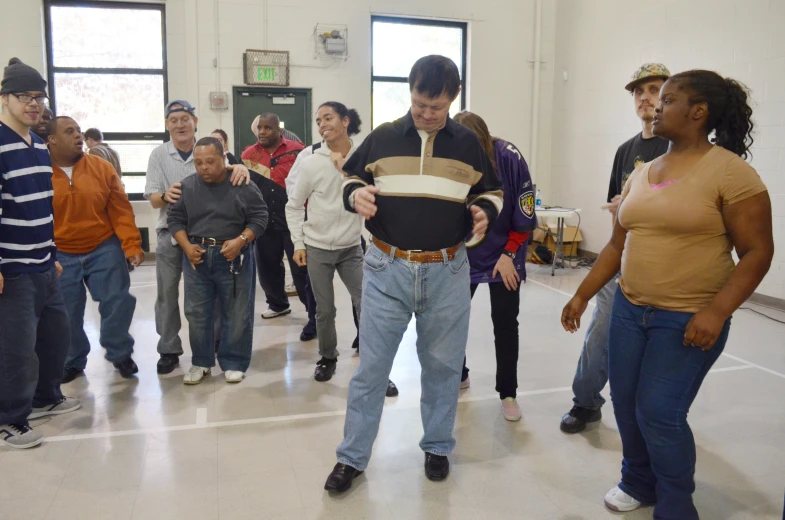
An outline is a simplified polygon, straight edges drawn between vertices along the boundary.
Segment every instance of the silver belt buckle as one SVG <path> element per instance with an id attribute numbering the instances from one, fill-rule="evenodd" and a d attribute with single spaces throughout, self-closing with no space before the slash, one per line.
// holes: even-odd
<path id="1" fill-rule="evenodd" d="M 217 244 L 217 240 L 214 238 L 208 238 L 207 240 L 211 241 L 212 242 L 208 245 L 211 246 L 216 246 Z"/>
<path id="2" fill-rule="evenodd" d="M 420 253 L 423 251 L 421 250 L 410 250 L 408 251 L 407 252 L 407 261 L 411 262 L 411 257 L 412 253 Z"/>

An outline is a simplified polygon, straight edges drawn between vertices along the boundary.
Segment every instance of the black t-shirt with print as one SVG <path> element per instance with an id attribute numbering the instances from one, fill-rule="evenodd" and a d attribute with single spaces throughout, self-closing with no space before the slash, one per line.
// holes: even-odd
<path id="1" fill-rule="evenodd" d="M 643 139 L 641 132 L 618 148 L 614 161 L 609 186 L 608 197 L 607 201 L 609 202 L 617 195 L 621 194 L 625 183 L 630 175 L 638 165 L 651 161 L 667 152 L 669 144 L 667 140 L 655 136 L 649 139 Z"/>

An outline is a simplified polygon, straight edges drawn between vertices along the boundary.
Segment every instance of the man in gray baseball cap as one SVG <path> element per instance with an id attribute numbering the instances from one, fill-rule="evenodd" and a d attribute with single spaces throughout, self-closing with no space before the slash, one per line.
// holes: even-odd
<path id="1" fill-rule="evenodd" d="M 157 348 L 160 355 L 157 370 L 160 375 L 172 372 L 179 363 L 179 357 L 183 352 L 182 343 L 179 335 L 181 324 L 179 302 L 179 284 L 182 274 L 182 250 L 173 239 L 168 229 L 167 219 L 169 207 L 181 197 L 181 180 L 196 172 L 193 159 L 198 119 L 193 106 L 186 100 L 175 100 L 168 103 L 165 108 L 166 127 L 171 140 L 154 149 L 149 158 L 144 196 L 150 201 L 152 207 L 160 210 L 157 226 L 156 266 L 157 296 L 155 304 L 156 331 L 160 337 Z M 232 171 L 231 182 L 235 185 L 251 182 L 246 166 L 239 164 L 227 167 Z"/>

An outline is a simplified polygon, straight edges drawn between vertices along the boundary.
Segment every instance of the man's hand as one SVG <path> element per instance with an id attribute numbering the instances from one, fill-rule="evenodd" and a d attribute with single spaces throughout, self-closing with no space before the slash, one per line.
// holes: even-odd
<path id="1" fill-rule="evenodd" d="M 615 195 L 612 199 L 608 204 L 602 206 L 601 208 L 610 211 L 614 216 L 617 212 L 621 201 L 621 195 Z"/>
<path id="2" fill-rule="evenodd" d="M 203 263 L 202 256 L 207 251 L 197 244 L 188 244 L 188 247 L 182 249 L 187 257 L 190 263 L 191 267 L 195 270 L 197 265 Z"/>
<path id="3" fill-rule="evenodd" d="M 370 185 L 358 189 L 353 193 L 354 199 L 354 207 L 356 212 L 367 220 L 368 220 L 376 215 L 378 208 L 375 203 L 375 195 L 380 193 L 380 188 Z"/>
<path id="4" fill-rule="evenodd" d="M 238 236 L 237 238 L 230 240 L 224 242 L 222 247 L 220 251 L 225 257 L 228 261 L 232 261 L 238 256 L 239 256 L 242 249 L 246 244 L 247 242 Z"/>
<path id="5" fill-rule="evenodd" d="M 4 284 L 4 279 L 1 273 L 0 275 L 0 294 L 4 293 L 3 292 Z"/>
<path id="6" fill-rule="evenodd" d="M 292 260 L 299 266 L 304 268 L 307 264 L 307 255 L 305 249 L 299 249 L 294 252 Z"/>
<path id="7" fill-rule="evenodd" d="M 726 318 L 719 314 L 709 307 L 708 307 L 693 315 L 686 327 L 683 343 L 685 346 L 700 347 L 704 352 L 713 348 L 723 329 Z"/>
<path id="8" fill-rule="evenodd" d="M 484 235 L 487 231 L 488 226 L 489 222 L 488 217 L 484 210 L 477 206 L 473 205 L 469 208 L 472 214 L 474 226 L 472 232 L 475 235 Z"/>
<path id="9" fill-rule="evenodd" d="M 346 161 L 344 155 L 339 152 L 330 151 L 330 157 L 331 161 L 336 169 L 343 174 L 343 167 Z"/>
<path id="10" fill-rule="evenodd" d="M 492 275 L 494 279 L 499 272 L 501 274 L 502 280 L 507 290 L 512 291 L 517 290 L 520 280 L 519 274 L 516 269 L 512 258 L 504 254 L 502 254 L 494 268 Z"/>
<path id="11" fill-rule="evenodd" d="M 136 267 L 140 266 L 144 262 L 145 256 L 143 252 L 138 254 L 137 254 L 128 259 L 131 264 L 132 265 Z"/>
<path id="12" fill-rule="evenodd" d="M 572 333 L 576 332 L 580 327 L 580 318 L 585 311 L 589 302 L 576 295 L 570 300 L 564 308 L 562 313 L 561 320 L 562 325 L 565 330 Z"/>
<path id="13" fill-rule="evenodd" d="M 168 203 L 173 204 L 180 199 L 182 193 L 181 188 L 181 183 L 174 183 L 164 194 L 162 197 L 163 201 Z"/>
<path id="14" fill-rule="evenodd" d="M 229 165 L 228 168 L 231 172 L 230 181 L 233 186 L 238 186 L 244 183 L 247 185 L 250 183 L 250 175 L 249 171 L 245 165 L 241 164 Z"/>
<path id="15" fill-rule="evenodd" d="M 55 267 L 57 275 L 59 278 L 61 276 L 63 272 L 63 268 L 60 262 L 58 261 L 55 262 Z"/>

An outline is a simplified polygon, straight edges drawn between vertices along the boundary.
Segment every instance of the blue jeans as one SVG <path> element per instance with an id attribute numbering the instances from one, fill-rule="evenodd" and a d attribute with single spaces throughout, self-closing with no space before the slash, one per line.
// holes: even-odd
<path id="1" fill-rule="evenodd" d="M 623 447 L 622 479 L 619 487 L 627 494 L 644 503 L 655 503 L 654 518 L 658 520 L 698 520 L 698 515 L 692 500 L 696 454 L 694 439 L 687 421 L 687 414 L 704 378 L 725 347 L 730 326 L 730 318 L 726 322 L 714 347 L 707 351 L 683 345 L 685 329 L 693 314 L 633 305 L 619 289 L 615 297 L 611 319 L 609 353 L 611 396 Z"/>
<path id="2" fill-rule="evenodd" d="M 55 268 L 53 266 L 44 272 L 4 276 L 4 288 L 0 296 L 0 424 L 25 424 L 33 406 L 40 407 L 57 402 L 62 396 L 60 389 L 65 361 L 69 346 L 69 321 Z"/>
<path id="3" fill-rule="evenodd" d="M 416 318 L 417 350 L 421 366 L 421 415 L 424 433 L 419 445 L 423 451 L 437 455 L 447 456 L 455 446 L 453 433 L 463 361 L 467 339 L 471 304 L 469 267 L 465 247 L 459 250 L 451 262 L 444 251 L 444 262 L 424 264 L 409 262 L 384 253 L 371 243 L 364 259 L 362 307 L 360 330 L 361 353 L 359 366 L 350 381 L 343 441 L 337 449 L 337 461 L 363 471 L 367 466 L 380 422 L 390 372 L 400 342 L 413 314 Z"/>
<path id="4" fill-rule="evenodd" d="M 218 352 L 218 361 L 222 371 L 232 370 L 246 372 L 251 361 L 256 274 L 252 247 L 246 246 L 242 252 L 243 258 L 238 257 L 231 263 L 220 252 L 222 246 L 202 246 L 206 251 L 202 258 L 203 262 L 193 269 L 187 257 L 183 254 L 182 267 L 184 282 L 184 308 L 189 327 L 190 342 L 192 353 L 192 365 L 206 368 L 215 366 L 215 343 L 214 330 L 216 305 L 218 301 L 221 320 L 221 334 Z M 229 270 L 232 263 L 234 274 Z"/>
<path id="5" fill-rule="evenodd" d="M 91 345 L 84 330 L 84 317 L 86 301 L 86 287 L 90 292 L 91 298 L 99 303 L 100 325 L 100 345 L 106 349 L 106 360 L 116 363 L 129 359 L 133 352 L 134 341 L 129 332 L 136 305 L 136 298 L 130 294 L 130 278 L 126 259 L 119 240 L 116 236 L 112 236 L 91 252 L 84 254 L 71 254 L 58 252 L 58 257 L 63 267 L 63 272 L 60 282 L 70 320 L 71 336 L 70 347 L 65 367 L 84 370 Z"/>
<path id="6" fill-rule="evenodd" d="M 579 407 L 594 410 L 600 409 L 606 401 L 601 394 L 608 380 L 608 336 L 613 302 L 618 284 L 618 274 L 605 285 L 596 296 L 596 306 L 587 330 L 573 382 L 574 404 Z"/>

